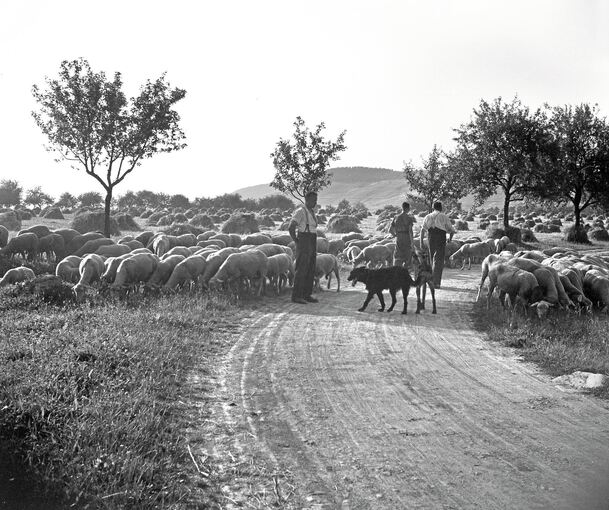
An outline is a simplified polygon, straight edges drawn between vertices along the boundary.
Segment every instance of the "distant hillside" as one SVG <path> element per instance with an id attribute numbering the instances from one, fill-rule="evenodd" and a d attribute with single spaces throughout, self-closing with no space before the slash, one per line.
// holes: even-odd
<path id="1" fill-rule="evenodd" d="M 406 198 L 408 187 L 402 172 L 381 168 L 357 167 L 342 167 L 329 170 L 332 174 L 332 184 L 320 192 L 318 202 L 322 205 L 337 205 L 341 200 L 346 199 L 350 202 L 362 202 L 370 209 L 374 210 L 388 204 L 400 205 Z M 235 191 L 245 198 L 258 199 L 265 196 L 279 192 L 266 183 L 239 189 Z M 487 201 L 486 206 L 502 206 L 502 197 L 496 196 Z M 473 202 L 472 197 L 468 196 L 462 200 L 463 208 L 468 209 Z"/>

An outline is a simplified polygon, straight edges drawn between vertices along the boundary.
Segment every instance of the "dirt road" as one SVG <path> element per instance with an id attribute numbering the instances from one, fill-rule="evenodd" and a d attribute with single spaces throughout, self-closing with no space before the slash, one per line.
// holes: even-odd
<path id="1" fill-rule="evenodd" d="M 237 341 L 217 373 L 216 401 L 210 426 L 217 439 L 209 448 L 225 475 L 224 508 L 250 507 L 372 509 L 453 508 L 516 509 L 543 508 L 586 509 L 609 508 L 609 406 L 598 399 L 558 387 L 532 366 L 519 361 L 512 351 L 489 344 L 473 327 L 469 315 L 478 273 L 447 270 L 442 289 L 437 291 L 438 315 L 432 315 L 429 308 L 417 316 L 413 289 L 408 316 L 401 315 L 401 296 L 393 313 L 377 313 L 376 298 L 365 313 L 356 312 L 365 295 L 361 285 L 321 293 L 319 304 L 293 305 L 287 296 L 267 299 L 244 322 Z"/>

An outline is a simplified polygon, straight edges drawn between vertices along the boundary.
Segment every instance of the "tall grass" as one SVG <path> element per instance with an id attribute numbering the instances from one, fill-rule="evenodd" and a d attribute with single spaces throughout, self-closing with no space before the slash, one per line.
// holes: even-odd
<path id="1" fill-rule="evenodd" d="M 197 359 L 213 357 L 219 346 L 220 336 L 214 326 L 225 320 L 234 323 L 236 309 L 227 297 L 196 294 L 126 301 L 95 300 L 84 305 L 49 306 L 35 297 L 3 291 L 0 295 L 1 338 L 0 345 L 0 439 L 21 455 L 37 476 L 62 490 L 67 501 L 94 508 L 160 508 L 197 507 L 190 499 L 191 488 L 186 481 L 196 471 L 188 457 L 184 418 L 188 399 L 185 378 Z"/>
<path id="2" fill-rule="evenodd" d="M 605 315 L 595 314 L 581 316 L 557 310 L 548 317 L 541 320 L 535 317 L 526 318 L 520 315 L 516 327 L 510 328 L 506 314 L 501 312 L 500 306 L 496 301 L 489 311 L 484 303 L 480 302 L 474 306 L 474 322 L 479 330 L 484 331 L 491 341 L 498 342 L 505 346 L 517 348 L 524 359 L 537 364 L 550 375 L 554 377 L 571 373 L 578 370 L 609 375 L 609 336 L 607 332 L 609 325 L 609 318 Z M 603 398 L 609 399 L 609 383 L 592 392 Z"/>

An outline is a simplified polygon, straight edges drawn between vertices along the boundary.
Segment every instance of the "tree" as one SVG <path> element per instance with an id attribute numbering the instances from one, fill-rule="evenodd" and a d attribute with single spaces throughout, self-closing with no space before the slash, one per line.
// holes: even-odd
<path id="1" fill-rule="evenodd" d="M 59 200 L 54 204 L 60 208 L 73 209 L 78 204 L 78 199 L 74 196 L 68 192 L 61 193 Z"/>
<path id="2" fill-rule="evenodd" d="M 549 126 L 552 142 L 552 157 L 541 178 L 535 182 L 535 192 L 541 198 L 572 204 L 575 222 L 574 231 L 577 240 L 578 232 L 582 236 L 580 240 L 588 240 L 581 228 L 581 214 L 587 208 L 597 206 L 607 207 L 609 203 L 609 128 L 604 118 L 599 117 L 598 105 L 580 104 L 574 108 L 570 106 L 554 107 L 549 118 Z"/>
<path id="3" fill-rule="evenodd" d="M 271 194 L 261 198 L 257 200 L 257 205 L 259 209 L 271 209 L 290 210 L 294 208 L 294 204 L 292 200 L 282 194 Z"/>
<path id="4" fill-rule="evenodd" d="M 122 78 L 120 73 L 116 72 L 112 81 L 107 80 L 104 72 L 94 73 L 85 59 L 62 62 L 58 79 L 46 79 L 46 89 L 34 85 L 33 94 L 40 107 L 40 112 L 33 112 L 35 121 L 50 142 L 49 150 L 57 153 L 59 158 L 73 163 L 73 168 L 81 168 L 99 182 L 105 191 L 105 235 L 110 236 L 110 211 L 114 187 L 121 183 L 143 160 L 161 152 L 169 152 L 183 148 L 184 133 L 179 127 L 179 115 L 172 107 L 185 96 L 185 91 L 177 88 L 172 89 L 163 75 L 154 81 L 148 81 L 141 87 L 139 95 L 128 100 L 122 90 Z"/>
<path id="5" fill-rule="evenodd" d="M 37 186 L 27 191 L 24 203 L 30 205 L 34 207 L 41 207 L 52 204 L 54 201 L 53 197 L 43 192 L 41 186 Z"/>
<path id="6" fill-rule="evenodd" d="M 270 185 L 281 192 L 288 193 L 303 203 L 305 194 L 310 191 L 318 191 L 330 184 L 331 178 L 327 171 L 330 162 L 340 159 L 338 153 L 347 149 L 343 142 L 346 131 L 341 132 L 335 141 L 327 140 L 322 136 L 322 132 L 325 128 L 325 123 L 320 123 L 312 132 L 307 128 L 303 119 L 299 115 L 294 123 L 295 129 L 292 140 L 280 139 L 271 155 L 276 172 L 275 176 Z"/>
<path id="7" fill-rule="evenodd" d="M 170 197 L 169 202 L 170 207 L 175 208 L 189 208 L 190 206 L 190 201 L 185 195 L 179 194 L 175 194 Z"/>
<path id="8" fill-rule="evenodd" d="M 0 181 L 0 205 L 7 206 L 7 207 L 20 205 L 23 189 L 18 182 L 14 180 L 5 179 Z"/>
<path id="9" fill-rule="evenodd" d="M 548 150 L 549 139 L 544 112 L 539 109 L 532 113 L 516 97 L 509 103 L 503 103 L 500 97 L 492 103 L 481 101 L 479 108 L 474 110 L 471 121 L 455 130 L 457 147 L 450 164 L 456 165 L 465 177 L 469 188 L 474 192 L 479 203 L 491 196 L 499 189 L 504 193 L 503 219 L 505 228 L 509 230 L 509 208 L 511 202 L 521 200 L 532 194 L 530 183 L 543 164 Z"/>
<path id="10" fill-rule="evenodd" d="M 91 207 L 93 208 L 101 206 L 103 202 L 103 198 L 101 194 L 94 191 L 89 191 L 91 192 L 86 192 L 79 195 L 77 199 L 81 207 Z"/>
<path id="11" fill-rule="evenodd" d="M 336 208 L 338 213 L 346 214 L 350 214 L 352 209 L 350 202 L 346 199 L 343 199 L 338 203 Z"/>
<path id="12" fill-rule="evenodd" d="M 405 163 L 403 168 L 404 176 L 411 190 L 410 196 L 412 200 L 424 202 L 426 208 L 431 211 L 435 201 L 455 202 L 467 194 L 467 188 L 456 164 L 450 164 L 445 153 L 435 145 L 426 160 L 424 157 L 420 167 L 416 167 L 411 163 Z"/>

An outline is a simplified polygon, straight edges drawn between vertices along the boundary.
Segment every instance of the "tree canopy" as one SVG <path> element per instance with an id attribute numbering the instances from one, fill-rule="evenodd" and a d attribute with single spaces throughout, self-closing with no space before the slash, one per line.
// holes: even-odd
<path id="1" fill-rule="evenodd" d="M 54 79 L 46 78 L 45 87 L 33 86 L 33 95 L 39 106 L 39 112 L 33 112 L 34 119 L 49 141 L 48 150 L 55 152 L 61 160 L 71 161 L 73 168 L 82 169 L 102 186 L 106 192 L 105 205 L 106 218 L 105 233 L 109 236 L 110 224 L 110 210 L 113 188 L 146 159 L 158 153 L 183 149 L 185 136 L 179 126 L 180 117 L 173 107 L 187 94 L 183 89 L 169 87 L 164 74 L 155 80 L 146 82 L 141 88 L 138 96 L 127 99 L 122 89 L 123 84 L 121 73 L 115 73 L 112 80 L 107 79 L 104 72 L 93 72 L 87 60 L 62 61 L 58 77 Z"/>
<path id="2" fill-rule="evenodd" d="M 330 184 L 331 178 L 327 171 L 331 162 L 339 159 L 339 153 L 345 150 L 344 137 L 346 131 L 341 132 L 335 141 L 325 139 L 322 133 L 326 127 L 322 121 L 313 131 L 309 130 L 302 118 L 298 116 L 293 124 L 295 129 L 291 139 L 280 139 L 271 155 L 276 172 L 275 176 L 270 185 L 281 192 L 289 194 L 298 200 L 302 202 L 307 192 L 312 191 L 317 192 Z"/>
<path id="3" fill-rule="evenodd" d="M 23 190 L 22 186 L 16 181 L 8 179 L 4 179 L 0 181 L 0 205 L 7 206 L 17 206 L 21 204 L 21 201 Z"/>
<path id="4" fill-rule="evenodd" d="M 27 190 L 25 198 L 23 203 L 30 205 L 34 207 L 41 207 L 52 204 L 54 201 L 53 197 L 43 192 L 41 186 L 37 186 L 33 188 L 28 190 Z"/>

